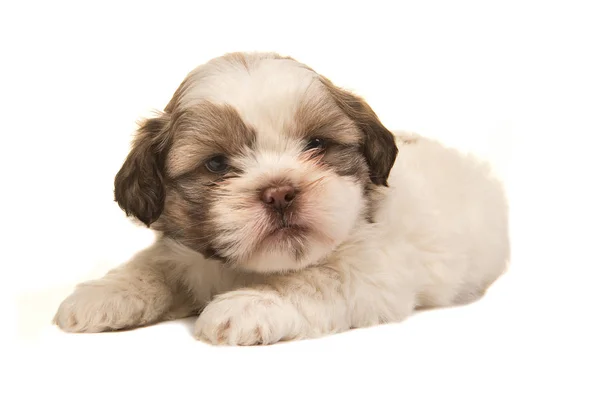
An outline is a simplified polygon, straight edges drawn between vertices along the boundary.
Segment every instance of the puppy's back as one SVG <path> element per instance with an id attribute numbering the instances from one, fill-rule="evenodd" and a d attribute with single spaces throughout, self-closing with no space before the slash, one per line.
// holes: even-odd
<path id="1" fill-rule="evenodd" d="M 479 296 L 503 273 L 510 258 L 510 249 L 508 233 L 508 206 L 502 183 L 494 174 L 489 164 L 474 157 L 445 146 L 436 141 L 413 134 L 400 132 L 397 136 L 399 144 L 399 153 L 390 177 L 390 195 L 378 219 L 387 225 L 387 230 L 414 251 L 411 258 L 418 261 L 417 285 L 421 288 L 418 303 L 422 306 L 442 306 L 471 301 Z"/>

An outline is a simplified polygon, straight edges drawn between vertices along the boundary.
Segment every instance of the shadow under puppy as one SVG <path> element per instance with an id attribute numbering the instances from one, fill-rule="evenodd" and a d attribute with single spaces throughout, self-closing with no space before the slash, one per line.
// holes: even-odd
<path id="1" fill-rule="evenodd" d="M 195 336 L 211 343 L 237 345 L 269 344 L 282 340 L 309 338 L 377 324 L 401 321 L 419 307 L 440 307 L 476 301 L 503 272 L 509 259 L 507 205 L 501 183 L 492 176 L 489 166 L 418 135 L 395 135 L 386 129 L 364 100 L 341 88 L 297 60 L 271 53 L 232 53 L 214 59 L 190 72 L 160 115 L 142 122 L 130 152 L 115 179 L 115 199 L 125 212 L 158 233 L 156 242 L 98 280 L 81 283 L 59 307 L 54 322 L 68 332 L 97 332 L 135 327 L 196 314 Z"/>

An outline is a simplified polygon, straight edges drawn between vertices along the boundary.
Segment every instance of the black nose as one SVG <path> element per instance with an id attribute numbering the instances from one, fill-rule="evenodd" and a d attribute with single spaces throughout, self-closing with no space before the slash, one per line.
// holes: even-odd
<path id="1" fill-rule="evenodd" d="M 294 199 L 295 195 L 295 190 L 292 186 L 288 185 L 272 187 L 265 188 L 261 194 L 261 199 L 264 203 L 274 207 L 278 209 L 283 209 L 288 206 L 290 202 Z"/>

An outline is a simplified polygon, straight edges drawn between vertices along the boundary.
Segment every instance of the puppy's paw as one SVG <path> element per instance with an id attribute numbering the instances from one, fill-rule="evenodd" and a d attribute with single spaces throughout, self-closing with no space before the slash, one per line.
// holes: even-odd
<path id="1" fill-rule="evenodd" d="M 98 332 L 122 329 L 142 325 L 147 308 L 144 301 L 133 293 L 122 288 L 114 287 L 109 284 L 94 283 L 77 287 L 75 291 L 61 303 L 55 316 L 53 322 L 63 330 L 69 332 Z"/>
<path id="2" fill-rule="evenodd" d="M 271 344 L 286 339 L 291 339 L 299 334 L 301 320 L 296 309 L 292 305 L 285 302 L 276 292 L 249 290 L 238 290 L 221 295 L 207 305 L 195 324 L 194 335 L 197 339 L 203 340 L 213 344 L 236 345 L 244 345 Z"/>

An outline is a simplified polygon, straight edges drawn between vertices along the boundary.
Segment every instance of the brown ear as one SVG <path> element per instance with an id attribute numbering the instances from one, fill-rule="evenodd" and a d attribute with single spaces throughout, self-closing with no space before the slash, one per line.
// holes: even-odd
<path id="1" fill-rule="evenodd" d="M 131 150 L 120 170 L 116 175 L 114 183 L 114 190 L 115 200 L 128 216 L 133 216 L 149 227 L 158 218 L 163 210 L 165 198 L 164 175 L 164 165 L 167 147 L 169 143 L 168 130 L 169 118 L 166 114 L 160 117 L 148 119 L 141 124 L 133 141 Z"/>
<path id="2" fill-rule="evenodd" d="M 374 184 L 387 186 L 387 181 L 391 169 L 395 161 L 398 151 L 393 134 L 387 129 L 383 125 L 375 113 L 367 103 L 361 98 L 348 91 L 342 89 L 334 85 L 331 81 L 324 77 L 320 76 L 321 81 L 328 90 L 337 104 L 357 125 L 361 130 L 363 134 L 363 152 L 370 170 L 370 179 Z"/>

